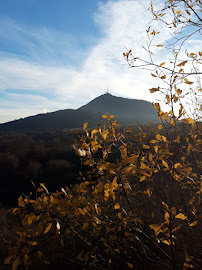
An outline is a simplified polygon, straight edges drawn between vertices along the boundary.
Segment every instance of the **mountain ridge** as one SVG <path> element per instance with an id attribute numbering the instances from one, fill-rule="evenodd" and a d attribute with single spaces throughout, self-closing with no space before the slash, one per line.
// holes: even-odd
<path id="1" fill-rule="evenodd" d="M 88 122 L 91 127 L 97 124 L 101 115 L 106 113 L 113 114 L 118 121 L 122 124 L 136 124 L 137 121 L 144 123 L 153 121 L 158 122 L 156 110 L 150 102 L 142 100 L 132 99 L 114 96 L 108 93 L 102 95 L 97 97 L 86 104 L 82 106 L 77 109 L 66 109 L 48 113 L 44 114 L 40 114 L 7 122 L 7 123 L 0 124 L 0 131 L 9 131 L 28 130 L 51 129 L 68 129 L 81 128 L 84 122 Z"/>

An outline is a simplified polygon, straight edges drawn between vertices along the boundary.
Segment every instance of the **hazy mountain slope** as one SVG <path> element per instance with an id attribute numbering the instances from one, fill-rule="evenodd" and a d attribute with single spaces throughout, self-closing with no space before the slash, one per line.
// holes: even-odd
<path id="1" fill-rule="evenodd" d="M 130 124 L 136 124 L 138 120 L 139 122 L 144 123 L 152 121 L 158 121 L 156 111 L 150 102 L 140 100 L 117 97 L 107 93 L 96 98 L 85 105 L 76 110 L 70 109 L 62 110 L 50 113 L 36 115 L 2 124 L 0 124 L 0 131 L 8 131 L 49 129 L 74 128 L 81 128 L 84 122 L 88 122 L 89 126 L 93 126 L 97 124 L 102 114 L 108 113 L 113 115 L 117 118 L 120 123 Z"/>

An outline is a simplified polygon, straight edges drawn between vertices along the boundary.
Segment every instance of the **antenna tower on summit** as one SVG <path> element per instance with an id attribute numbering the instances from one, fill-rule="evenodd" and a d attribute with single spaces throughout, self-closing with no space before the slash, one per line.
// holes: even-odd
<path id="1" fill-rule="evenodd" d="M 108 85 L 107 87 L 106 94 L 109 94 Z"/>

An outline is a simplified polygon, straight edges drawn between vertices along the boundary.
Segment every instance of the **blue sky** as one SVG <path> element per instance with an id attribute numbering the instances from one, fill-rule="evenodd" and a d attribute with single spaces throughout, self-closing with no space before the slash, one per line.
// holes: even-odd
<path id="1" fill-rule="evenodd" d="M 149 88 L 155 86 L 155 80 L 143 71 L 128 68 L 123 55 L 127 48 L 143 57 L 147 54 L 141 47 L 147 43 L 146 30 L 151 20 L 151 15 L 148 9 L 150 0 L 59 0 L 7 0 L 1 1 L 0 14 L 0 123 L 33 115 L 69 108 L 78 108 L 92 99 L 104 93 L 108 87 L 111 93 L 118 96 L 149 100 L 153 102 L 154 96 L 149 95 Z M 166 56 L 162 48 L 159 55 L 159 62 L 162 62 L 162 56 Z M 163 33 L 163 39 L 170 36 L 168 31 Z M 156 0 L 157 5 L 164 0 Z"/>

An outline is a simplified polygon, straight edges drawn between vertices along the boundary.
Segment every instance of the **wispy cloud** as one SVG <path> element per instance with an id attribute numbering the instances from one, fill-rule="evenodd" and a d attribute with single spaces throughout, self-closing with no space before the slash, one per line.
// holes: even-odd
<path id="1" fill-rule="evenodd" d="M 0 52 L 0 94 L 2 90 L 6 96 L 6 89 L 19 89 L 26 90 L 27 94 L 16 96 L 7 96 L 3 101 L 8 103 L 4 108 L 0 110 L 0 122 L 2 122 L 21 117 L 46 111 L 51 111 L 66 108 L 77 108 L 99 95 L 104 93 L 108 86 L 110 93 L 120 96 L 140 99 L 144 99 L 152 101 L 154 97 L 149 94 L 149 88 L 157 83 L 155 80 L 142 70 L 129 69 L 122 54 L 128 49 L 133 49 L 133 53 L 142 57 L 147 57 L 147 52 L 141 47 L 147 43 L 146 33 L 151 17 L 148 7 L 149 3 L 147 0 L 139 1 L 111 0 L 104 4 L 101 3 L 94 17 L 94 22 L 102 32 L 102 36 L 91 46 L 82 52 L 73 37 L 68 36 L 68 34 L 60 33 L 47 28 L 31 29 L 27 26 L 19 26 L 11 21 L 7 21 L 0 30 L 0 37 L 6 38 L 6 27 L 10 26 L 9 30 L 13 31 L 13 41 L 17 41 L 24 49 L 28 49 L 27 57 Z M 57 54 L 61 54 L 67 55 L 66 59 L 67 63 L 59 61 L 55 61 Z M 166 57 L 165 51 L 162 49 L 155 59 L 161 61 L 162 56 Z M 37 91 L 38 94 L 37 98 L 29 94 L 29 91 Z M 170 33 L 165 31 L 163 39 L 169 38 Z M 70 57 L 75 57 L 75 62 L 69 61 Z M 23 102 L 18 98 L 22 97 Z M 46 59 L 50 59 L 47 63 Z M 29 56 L 32 56 L 29 61 Z M 13 108 L 11 111 L 11 104 Z"/>

